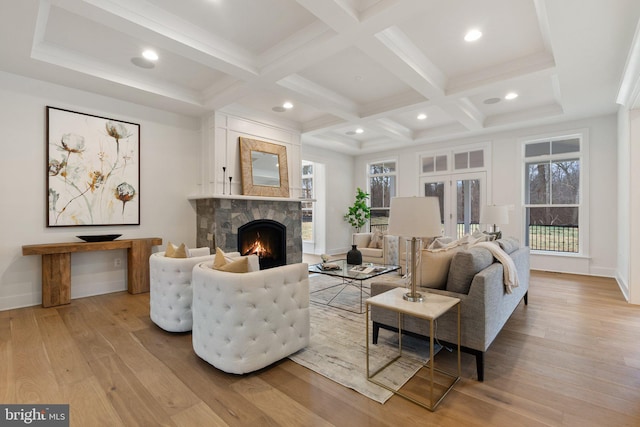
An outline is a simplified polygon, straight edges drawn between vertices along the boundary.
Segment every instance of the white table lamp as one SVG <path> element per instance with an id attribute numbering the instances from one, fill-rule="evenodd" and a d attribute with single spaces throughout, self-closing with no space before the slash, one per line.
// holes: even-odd
<path id="1" fill-rule="evenodd" d="M 409 301 L 416 302 L 422 301 L 422 295 L 416 291 L 417 286 L 416 281 L 416 243 L 419 238 L 440 236 L 442 232 L 442 225 L 441 221 L 439 201 L 438 197 L 395 197 L 391 199 L 389 223 L 387 232 L 391 235 L 411 238 L 411 268 L 410 272 L 411 280 L 411 287 L 410 292 L 404 295 L 404 299 Z"/>
<path id="2" fill-rule="evenodd" d="M 499 232 L 499 225 L 509 224 L 508 205 L 488 205 L 484 206 L 480 213 L 480 223 L 487 224 L 492 226 L 492 232 L 495 233 Z"/>

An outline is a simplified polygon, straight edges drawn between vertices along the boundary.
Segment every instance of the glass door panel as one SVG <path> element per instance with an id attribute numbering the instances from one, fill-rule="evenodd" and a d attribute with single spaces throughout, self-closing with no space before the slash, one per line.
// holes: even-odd
<path id="1" fill-rule="evenodd" d="M 480 228 L 479 221 L 480 207 L 485 204 L 485 173 L 471 173 L 433 177 L 423 177 L 420 181 L 422 195 L 426 197 L 438 197 L 440 202 L 441 218 L 445 236 L 459 238 Z"/>

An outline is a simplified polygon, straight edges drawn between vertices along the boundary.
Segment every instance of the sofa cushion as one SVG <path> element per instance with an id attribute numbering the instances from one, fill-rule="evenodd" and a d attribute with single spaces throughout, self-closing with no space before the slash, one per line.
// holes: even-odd
<path id="1" fill-rule="evenodd" d="M 520 248 L 520 244 L 519 240 L 513 237 L 507 237 L 500 239 L 496 240 L 496 241 L 501 248 L 503 250 L 508 254 L 510 254 Z"/>
<path id="2" fill-rule="evenodd" d="M 382 249 L 383 245 L 383 240 L 384 236 L 382 232 L 381 231 L 376 229 L 372 234 L 371 239 L 369 243 L 368 248 L 373 248 Z"/>
<path id="3" fill-rule="evenodd" d="M 494 259 L 492 254 L 487 249 L 478 247 L 473 247 L 456 252 L 451 262 L 446 286 L 446 290 L 449 291 L 464 294 L 468 294 L 473 278 L 477 273 L 488 267 L 492 264 Z"/>
<path id="4" fill-rule="evenodd" d="M 366 257 L 373 258 L 378 258 L 382 259 L 383 257 L 383 253 L 382 249 L 372 248 L 358 248 L 362 255 Z"/>
<path id="5" fill-rule="evenodd" d="M 441 249 L 449 247 L 457 246 L 457 241 L 454 241 L 453 238 L 444 236 L 442 237 L 438 237 L 434 239 L 433 240 L 428 246 L 428 249 Z"/>
<path id="6" fill-rule="evenodd" d="M 419 279 L 420 286 L 428 288 L 441 289 L 445 289 L 451 262 L 455 254 L 463 248 L 459 246 L 455 246 L 448 248 L 422 251 L 421 269 L 421 275 Z"/>
<path id="7" fill-rule="evenodd" d="M 183 242 L 177 247 L 170 242 L 168 242 L 165 252 L 165 257 L 174 258 L 189 258 L 189 250 Z"/>

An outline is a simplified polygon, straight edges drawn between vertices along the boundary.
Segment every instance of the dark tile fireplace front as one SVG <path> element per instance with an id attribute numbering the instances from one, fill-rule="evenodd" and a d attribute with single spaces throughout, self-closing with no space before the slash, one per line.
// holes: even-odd
<path id="1" fill-rule="evenodd" d="M 251 255 L 253 254 L 258 255 L 261 269 L 265 269 L 280 266 L 286 264 L 286 226 L 276 221 L 267 219 L 255 220 L 243 225 L 238 228 L 238 251 L 243 255 Z"/>

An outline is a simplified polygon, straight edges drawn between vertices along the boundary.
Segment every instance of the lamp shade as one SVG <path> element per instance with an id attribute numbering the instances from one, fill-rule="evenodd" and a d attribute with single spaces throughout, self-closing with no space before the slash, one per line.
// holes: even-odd
<path id="1" fill-rule="evenodd" d="M 508 205 L 488 205 L 484 206 L 480 213 L 480 224 L 488 224 L 503 225 L 509 223 L 508 209 Z"/>
<path id="2" fill-rule="evenodd" d="M 442 232 L 442 225 L 441 221 L 439 201 L 438 197 L 395 197 L 391 199 L 389 223 L 387 232 L 392 235 L 407 237 L 431 237 L 440 236 Z"/>

